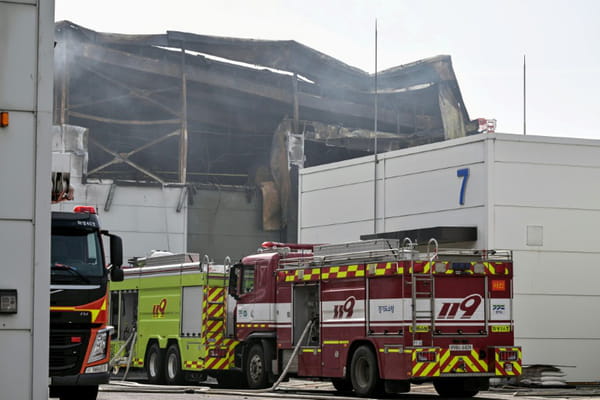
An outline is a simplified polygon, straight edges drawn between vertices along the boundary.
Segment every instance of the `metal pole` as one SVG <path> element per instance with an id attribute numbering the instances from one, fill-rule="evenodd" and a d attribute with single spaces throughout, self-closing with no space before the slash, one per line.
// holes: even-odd
<path id="1" fill-rule="evenodd" d="M 377 155 L 378 151 L 377 147 L 378 115 L 378 57 L 378 53 L 377 55 L 378 46 L 377 21 L 376 19 L 375 24 L 375 63 L 374 86 L 374 145 L 374 154 Z"/>
<path id="2" fill-rule="evenodd" d="M 373 209 L 374 213 L 373 220 L 373 233 L 376 234 L 377 232 L 377 167 L 378 161 L 377 156 L 378 150 L 377 146 L 378 144 L 377 140 L 378 120 L 378 84 L 377 80 L 378 76 L 378 70 L 377 60 L 378 56 L 377 51 L 378 46 L 377 39 L 377 18 L 375 21 L 375 49 L 374 54 L 375 58 L 374 89 L 374 183 L 373 181 L 374 187 L 373 200 L 374 198 Z"/>
<path id="3" fill-rule="evenodd" d="M 299 132 L 299 110 L 298 89 L 298 85 L 297 80 L 298 78 L 295 72 L 292 77 L 293 101 L 293 133 L 297 135 Z"/>
<path id="4" fill-rule="evenodd" d="M 180 143 L 179 166 L 179 182 L 185 185 L 187 177 L 188 133 L 187 108 L 187 81 L 185 69 L 185 48 L 182 42 L 181 57 L 181 78 L 182 92 L 181 129 Z"/>
<path id="5" fill-rule="evenodd" d="M 68 57 L 67 52 L 68 42 L 70 39 L 70 35 L 68 29 L 63 36 L 62 55 L 63 74 L 62 78 L 61 87 L 60 115 L 59 121 L 62 126 L 68 122 L 67 116 L 68 100 L 68 74 L 69 76 Z"/>

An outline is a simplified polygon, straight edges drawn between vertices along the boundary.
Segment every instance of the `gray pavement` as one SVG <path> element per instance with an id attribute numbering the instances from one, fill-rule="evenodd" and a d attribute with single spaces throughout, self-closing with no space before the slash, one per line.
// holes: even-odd
<path id="1" fill-rule="evenodd" d="M 329 382 L 320 382 L 293 379 L 280 385 L 280 389 L 274 392 L 254 391 L 226 390 L 209 385 L 205 386 L 159 386 L 127 381 L 123 382 L 116 381 L 108 385 L 103 385 L 97 400 L 189 400 L 194 399 L 227 400 L 231 399 L 240 400 L 306 399 L 325 400 L 335 399 L 340 400 L 357 399 L 353 397 L 340 396 Z M 545 398 L 558 399 L 575 399 L 579 400 L 596 399 L 600 398 L 600 386 L 585 386 L 575 388 L 537 389 L 514 387 L 494 388 L 490 391 L 482 392 L 474 399 L 521 400 L 537 400 Z M 394 395 L 385 398 L 410 399 L 437 399 L 438 397 L 433 387 L 427 383 L 423 385 L 413 385 L 410 393 Z"/>

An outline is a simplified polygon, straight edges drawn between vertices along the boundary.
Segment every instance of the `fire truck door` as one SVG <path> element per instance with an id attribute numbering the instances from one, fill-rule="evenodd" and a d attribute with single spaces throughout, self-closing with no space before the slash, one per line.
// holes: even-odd
<path id="1" fill-rule="evenodd" d="M 367 322 L 368 334 L 373 335 L 401 335 L 403 332 L 403 303 L 402 299 L 403 279 L 403 275 L 397 275 L 393 276 L 370 276 L 367 281 L 368 285 L 368 318 Z"/>
<path id="2" fill-rule="evenodd" d="M 321 375 L 321 352 L 319 294 L 319 284 L 312 284 L 310 285 L 295 285 L 293 289 L 293 331 L 294 345 L 298 344 L 303 331 L 309 321 L 313 321 L 313 325 L 308 333 L 302 341 L 298 357 L 298 374 L 301 376 L 317 376 Z"/>

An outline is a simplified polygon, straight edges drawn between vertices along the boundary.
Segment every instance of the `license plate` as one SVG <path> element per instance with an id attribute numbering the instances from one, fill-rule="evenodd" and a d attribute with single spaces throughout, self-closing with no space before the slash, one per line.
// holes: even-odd
<path id="1" fill-rule="evenodd" d="M 471 344 L 450 344 L 449 347 L 450 351 L 472 351 L 473 349 L 473 345 Z"/>

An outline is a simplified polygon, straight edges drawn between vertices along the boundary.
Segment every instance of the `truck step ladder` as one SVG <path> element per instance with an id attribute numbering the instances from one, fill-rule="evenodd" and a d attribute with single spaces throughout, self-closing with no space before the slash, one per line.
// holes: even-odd
<path id="1" fill-rule="evenodd" d="M 436 239 L 431 239 L 428 244 L 427 253 L 427 265 L 423 272 L 418 273 L 414 271 L 414 259 L 411 264 L 412 317 L 411 335 L 412 333 L 413 344 L 416 343 L 417 334 L 421 333 L 430 332 L 427 336 L 428 344 L 422 341 L 421 345 L 425 346 L 433 344 L 433 334 L 435 330 L 435 305 L 434 296 L 435 294 L 433 270 L 433 261 L 437 258 L 438 246 Z M 430 247 L 433 243 L 435 247 L 435 251 L 431 254 Z M 421 338 L 425 337 L 421 334 Z"/>

